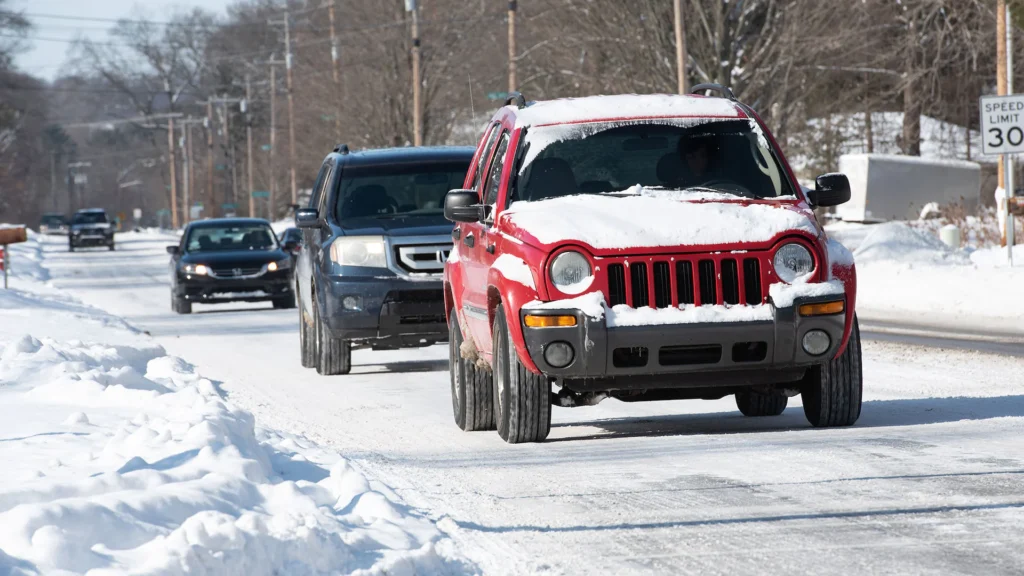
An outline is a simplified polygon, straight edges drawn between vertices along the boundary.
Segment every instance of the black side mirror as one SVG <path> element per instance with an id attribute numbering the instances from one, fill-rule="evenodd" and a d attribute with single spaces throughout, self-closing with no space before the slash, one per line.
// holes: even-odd
<path id="1" fill-rule="evenodd" d="M 166 252 L 171 255 L 178 255 L 180 251 L 179 246 L 175 245 L 169 245 L 171 246 L 166 246 Z"/>
<path id="2" fill-rule="evenodd" d="M 295 223 L 300 228 L 317 228 L 319 225 L 319 215 L 317 209 L 307 208 L 299 209 L 295 212 Z"/>
<path id="3" fill-rule="evenodd" d="M 812 207 L 831 207 L 840 205 L 847 202 L 851 199 L 851 190 L 849 181 L 846 175 L 837 173 L 823 175 L 818 177 L 817 176 L 815 189 L 807 193 L 809 201 Z"/>
<path id="4" fill-rule="evenodd" d="M 449 191 L 445 197 L 444 210 L 444 215 L 446 219 L 455 222 L 478 222 L 484 220 L 487 214 L 487 208 L 480 201 L 479 195 L 473 190 L 457 189 Z"/>
<path id="5" fill-rule="evenodd" d="M 299 247 L 299 243 L 293 240 L 283 243 L 283 249 L 287 251 L 297 251 Z"/>

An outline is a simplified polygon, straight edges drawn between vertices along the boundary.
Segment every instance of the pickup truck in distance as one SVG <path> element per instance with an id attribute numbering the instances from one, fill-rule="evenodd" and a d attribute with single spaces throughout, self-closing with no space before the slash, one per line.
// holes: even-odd
<path id="1" fill-rule="evenodd" d="M 296 211 L 296 225 L 304 232 L 295 272 L 300 316 L 300 345 L 302 365 L 325 375 L 347 374 L 350 370 L 352 348 L 388 349 L 429 346 L 448 339 L 441 279 L 444 264 L 452 245 L 452 224 L 444 218 L 443 204 L 448 190 L 462 186 L 474 151 L 467 147 L 420 147 L 349 152 L 348 146 L 340 146 L 323 161 L 308 207 Z"/>
<path id="2" fill-rule="evenodd" d="M 804 413 L 813 426 L 852 425 L 860 415 L 862 382 L 859 333 L 855 313 L 856 277 L 852 255 L 837 242 L 828 239 L 811 209 L 841 204 L 850 198 L 849 181 L 841 173 L 819 176 L 814 191 L 802 191 L 776 142 L 756 113 L 719 85 L 696 86 L 697 95 L 637 95 L 603 96 L 529 103 L 515 92 L 487 126 L 462 189 L 447 195 L 444 215 L 454 222 L 456 243 L 445 266 L 444 287 L 449 336 L 452 405 L 457 425 L 465 431 L 495 429 L 507 443 L 543 441 L 550 431 L 551 406 L 590 406 L 609 397 L 627 402 L 681 399 L 718 399 L 732 394 L 744 416 L 781 415 L 790 397 L 801 394 Z"/>

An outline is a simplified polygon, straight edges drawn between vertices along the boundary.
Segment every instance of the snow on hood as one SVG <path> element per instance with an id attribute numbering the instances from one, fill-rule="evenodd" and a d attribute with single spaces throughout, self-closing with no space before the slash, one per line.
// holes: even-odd
<path id="1" fill-rule="evenodd" d="M 646 190 L 639 194 L 623 197 L 596 195 L 578 195 L 532 202 L 514 202 L 504 214 L 512 226 L 532 236 L 542 245 L 573 241 L 596 249 L 712 245 L 716 244 L 769 242 L 782 233 L 799 230 L 817 235 L 818 231 L 809 213 L 790 204 L 723 202 L 709 202 L 699 194 L 682 191 Z"/>

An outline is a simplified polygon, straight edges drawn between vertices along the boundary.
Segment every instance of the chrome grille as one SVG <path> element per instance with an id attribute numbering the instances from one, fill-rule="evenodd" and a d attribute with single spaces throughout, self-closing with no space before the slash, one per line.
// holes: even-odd
<path id="1" fill-rule="evenodd" d="M 398 267 L 402 270 L 409 273 L 424 273 L 437 274 L 443 271 L 445 262 L 452 248 L 452 244 L 410 245 L 403 245 L 394 247 L 395 261 Z"/>

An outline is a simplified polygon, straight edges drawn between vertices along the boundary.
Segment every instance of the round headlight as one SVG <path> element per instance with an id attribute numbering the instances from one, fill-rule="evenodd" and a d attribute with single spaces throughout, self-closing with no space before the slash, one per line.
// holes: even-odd
<path id="1" fill-rule="evenodd" d="M 814 271 L 814 260 L 810 252 L 802 245 L 795 243 L 790 243 L 779 248 L 775 254 L 773 264 L 778 277 L 785 282 L 792 283 L 798 279 L 809 274 Z"/>
<path id="2" fill-rule="evenodd" d="M 593 281 L 592 269 L 587 258 L 579 252 L 569 251 L 560 254 L 553 260 L 550 266 L 550 273 L 552 282 L 556 288 L 564 294 L 573 295 L 580 294 L 589 288 Z"/>

